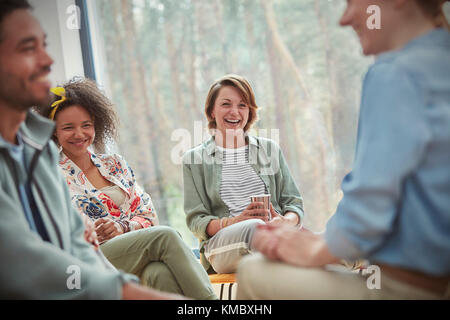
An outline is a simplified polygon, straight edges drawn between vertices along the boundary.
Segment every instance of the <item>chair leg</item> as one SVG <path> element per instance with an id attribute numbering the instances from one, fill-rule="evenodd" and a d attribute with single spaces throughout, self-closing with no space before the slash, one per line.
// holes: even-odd
<path id="1" fill-rule="evenodd" d="M 220 300 L 222 300 L 223 296 L 224 285 L 226 285 L 222 283 L 221 285 L 220 294 Z"/>
<path id="2" fill-rule="evenodd" d="M 229 285 L 228 300 L 232 300 L 232 288 L 234 283 L 230 283 Z"/>

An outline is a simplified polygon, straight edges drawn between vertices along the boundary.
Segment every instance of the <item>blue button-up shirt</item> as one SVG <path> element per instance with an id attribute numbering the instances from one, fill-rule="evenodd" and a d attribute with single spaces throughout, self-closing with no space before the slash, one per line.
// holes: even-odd
<path id="1" fill-rule="evenodd" d="M 384 263 L 415 270 L 434 275 L 450 275 L 450 33 L 442 29 L 437 29 L 412 41 L 401 50 L 380 55 L 365 77 L 361 104 L 356 151 L 353 169 L 344 179 L 342 185 L 344 196 L 334 216 L 329 220 L 325 234 L 326 241 L 331 253 L 345 259 L 365 258 L 374 263 Z"/>

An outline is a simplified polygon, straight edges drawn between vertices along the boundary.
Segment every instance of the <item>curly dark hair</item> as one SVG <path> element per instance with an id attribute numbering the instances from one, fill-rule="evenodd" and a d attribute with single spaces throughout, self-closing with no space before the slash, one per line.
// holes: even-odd
<path id="1" fill-rule="evenodd" d="M 95 134 L 95 138 L 93 143 L 94 147 L 97 152 L 104 152 L 106 143 L 110 140 L 116 140 L 118 136 L 117 129 L 119 122 L 117 115 L 111 102 L 101 91 L 98 87 L 95 81 L 85 78 L 74 78 L 62 86 L 65 90 L 66 94 L 66 100 L 59 105 L 53 119 L 56 119 L 59 112 L 70 106 L 78 105 L 86 109 L 94 120 Z M 38 112 L 48 119 L 53 108 L 49 107 L 38 109 Z M 59 96 L 54 96 L 52 103 L 61 99 Z M 57 142 L 56 137 L 52 138 Z"/>

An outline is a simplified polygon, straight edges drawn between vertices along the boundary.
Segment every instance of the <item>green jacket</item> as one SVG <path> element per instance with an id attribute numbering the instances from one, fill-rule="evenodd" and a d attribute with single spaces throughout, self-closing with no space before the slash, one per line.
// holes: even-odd
<path id="1" fill-rule="evenodd" d="M 210 267 L 203 254 L 203 247 L 210 238 L 206 232 L 207 226 L 211 220 L 229 216 L 229 210 L 220 197 L 220 187 L 222 175 L 222 152 L 217 148 L 213 137 L 202 144 L 186 152 L 183 156 L 184 204 L 187 226 L 200 241 L 201 262 L 207 271 Z M 249 161 L 254 170 L 261 178 L 271 196 L 271 202 L 275 210 L 284 214 L 288 211 L 296 212 L 302 221 L 304 216 L 303 207 L 303 201 L 296 184 L 291 175 L 284 157 L 278 145 L 272 140 L 248 135 L 247 140 L 249 147 Z"/>
<path id="2" fill-rule="evenodd" d="M 0 139 L 0 255 L 1 259 L 0 274 L 0 299 L 117 299 L 121 297 L 123 283 L 135 278 L 118 272 L 106 269 L 93 249 L 84 239 L 84 224 L 80 216 L 72 206 L 66 183 L 62 178 L 57 166 L 59 156 L 55 144 L 50 140 L 54 127 L 54 123 L 29 111 L 25 121 L 20 128 L 24 143 L 24 151 L 29 171 L 25 172 L 9 154 L 6 143 Z M 44 241 L 30 229 L 21 205 L 17 187 L 18 183 L 24 182 L 29 178 L 31 182 L 32 192 L 50 238 L 50 243 Z M 79 290 L 77 284 L 76 275 L 79 275 Z"/>

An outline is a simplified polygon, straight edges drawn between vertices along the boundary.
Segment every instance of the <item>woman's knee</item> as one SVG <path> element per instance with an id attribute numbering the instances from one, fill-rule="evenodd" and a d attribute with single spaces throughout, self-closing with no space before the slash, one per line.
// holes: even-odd
<path id="1" fill-rule="evenodd" d="M 147 286 L 160 290 L 181 294 L 183 293 L 177 282 L 173 274 L 169 268 L 165 263 L 161 262 L 150 262 L 147 266 L 142 273 L 140 277 L 142 283 Z"/>
<path id="2" fill-rule="evenodd" d="M 241 222 L 240 223 L 247 228 L 251 228 L 251 229 L 255 228 L 259 225 L 263 225 L 266 223 L 260 219 L 249 219 Z"/>
<path id="3" fill-rule="evenodd" d="M 162 279 L 167 278 L 171 278 L 172 276 L 171 272 L 167 266 L 163 263 L 158 261 L 153 261 L 155 262 L 150 262 L 144 269 L 140 277 L 143 284 L 150 286 L 154 286 L 154 284 Z"/>
<path id="4" fill-rule="evenodd" d="M 222 259 L 218 264 L 216 261 L 218 259 L 214 259 L 214 256 L 210 261 L 210 262 L 214 270 L 217 274 L 226 274 L 235 273 L 240 260 L 241 260 L 242 256 L 238 256 L 240 257 L 235 257 L 231 259 L 225 260 Z"/>
<path id="5" fill-rule="evenodd" d="M 205 247 L 209 261 L 213 268 L 218 273 L 234 273 L 242 257 L 250 253 L 251 251 L 251 241 L 255 230 L 258 225 L 265 224 L 261 219 L 249 219 L 231 226 L 229 230 L 218 238 L 214 239 Z"/>
<path id="6" fill-rule="evenodd" d="M 164 250 L 175 245 L 179 246 L 183 240 L 179 234 L 176 230 L 170 227 L 166 226 L 155 226 L 152 227 L 131 232 L 129 234 L 132 245 L 135 249 L 141 248 L 143 250 L 149 250 L 154 252 Z"/>
<path id="7" fill-rule="evenodd" d="M 151 232 L 152 232 L 158 235 L 158 236 L 170 239 L 177 239 L 181 238 L 181 236 L 178 232 L 178 231 L 173 228 L 172 227 L 159 225 L 160 226 L 155 226 L 150 228 Z"/>
<path id="8" fill-rule="evenodd" d="M 253 236 L 254 233 L 259 225 L 263 225 L 266 223 L 259 219 L 250 219 L 240 222 L 241 224 L 242 222 L 242 231 L 244 238 L 250 249 L 251 249 L 251 243 Z"/>

